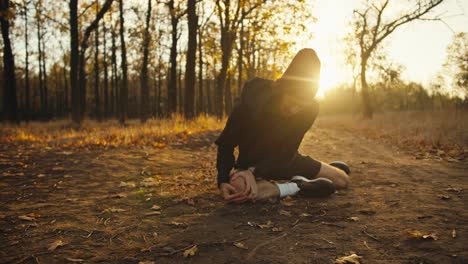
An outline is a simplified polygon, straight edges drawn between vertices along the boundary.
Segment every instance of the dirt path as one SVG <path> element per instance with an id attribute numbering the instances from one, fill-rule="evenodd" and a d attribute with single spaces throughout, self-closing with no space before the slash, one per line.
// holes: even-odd
<path id="1" fill-rule="evenodd" d="M 0 263 L 58 263 L 71 262 L 138 263 L 144 260 L 165 263 L 332 263 L 336 258 L 356 253 L 362 257 L 362 263 L 468 263 L 468 164 L 416 158 L 408 153 L 386 144 L 355 135 L 348 131 L 339 131 L 328 128 L 317 128 L 307 134 L 300 148 L 300 152 L 325 161 L 344 160 L 352 167 L 352 184 L 349 189 L 324 200 L 288 199 L 278 204 L 224 205 L 214 188 L 215 176 L 215 146 L 213 142 L 219 130 L 191 136 L 187 143 L 172 144 L 164 148 L 121 148 L 104 150 L 33 148 L 26 145 L 4 145 L 0 147 Z M 419 231 L 424 235 L 433 234 L 438 240 L 409 238 L 408 230 Z M 183 257 L 192 251 L 195 256 Z M 47 249 L 53 245 L 58 246 L 53 250 Z"/>

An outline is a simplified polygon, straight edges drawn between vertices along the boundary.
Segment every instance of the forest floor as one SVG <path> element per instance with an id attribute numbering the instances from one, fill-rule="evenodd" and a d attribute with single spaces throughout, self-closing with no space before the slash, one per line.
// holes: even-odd
<path id="1" fill-rule="evenodd" d="M 145 147 L 128 145 L 110 146 L 45 146 L 24 141 L 4 140 L 0 146 L 0 263 L 223 263 L 332 263 L 338 258 L 355 254 L 361 257 L 361 263 L 468 263 L 468 163 L 466 158 L 441 157 L 441 153 L 414 151 L 377 137 L 373 137 L 320 120 L 305 136 L 299 152 L 324 161 L 341 160 L 350 163 L 352 183 L 349 188 L 326 199 L 287 198 L 278 203 L 263 203 L 236 205 L 224 203 L 215 187 L 216 172 L 215 168 L 216 150 L 214 142 L 220 130 L 203 130 L 193 133 L 181 133 L 179 138 L 163 145 L 153 145 Z"/>

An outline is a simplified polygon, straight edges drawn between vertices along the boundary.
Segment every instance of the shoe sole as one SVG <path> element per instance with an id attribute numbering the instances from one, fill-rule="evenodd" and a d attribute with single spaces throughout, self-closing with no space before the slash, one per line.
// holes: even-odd
<path id="1" fill-rule="evenodd" d="M 329 196 L 335 192 L 336 190 L 334 183 L 330 180 L 325 178 L 319 178 L 311 180 L 306 178 L 302 176 L 297 175 L 293 177 L 292 176 L 291 182 L 293 182 L 300 181 L 305 182 L 310 184 L 301 184 L 302 188 L 298 187 L 300 188 L 299 194 L 308 197 L 325 197 Z"/>
<path id="2" fill-rule="evenodd" d="M 351 171 L 350 170 L 349 166 L 344 162 L 340 161 L 334 161 L 328 164 L 339 169 L 343 171 L 348 175 L 349 175 Z"/>

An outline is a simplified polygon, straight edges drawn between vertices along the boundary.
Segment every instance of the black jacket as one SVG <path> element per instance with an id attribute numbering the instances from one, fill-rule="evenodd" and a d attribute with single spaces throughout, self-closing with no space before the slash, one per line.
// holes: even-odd
<path id="1" fill-rule="evenodd" d="M 282 116 L 277 106 L 280 98 L 279 90 L 272 87 L 273 80 L 256 78 L 249 81 L 244 85 L 241 97 L 235 104 L 220 135 L 214 142 L 218 146 L 217 157 L 217 176 L 218 186 L 224 182 L 229 182 L 229 174 L 232 168 L 239 169 L 246 169 L 251 166 L 255 167 L 255 176 L 265 178 L 288 165 L 295 156 L 305 133 L 312 125 L 318 113 L 318 105 L 316 101 L 308 107 L 291 117 Z M 239 146 L 239 154 L 236 162 L 233 154 L 235 146 Z"/>

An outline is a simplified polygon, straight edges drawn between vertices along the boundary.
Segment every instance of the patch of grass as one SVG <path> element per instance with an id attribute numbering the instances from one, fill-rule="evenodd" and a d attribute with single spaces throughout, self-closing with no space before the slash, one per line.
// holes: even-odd
<path id="1" fill-rule="evenodd" d="M 416 151 L 422 154 L 434 154 L 441 157 L 450 157 L 462 160 L 468 158 L 468 112 L 464 111 L 410 111 L 406 112 L 397 112 L 377 113 L 372 120 L 364 120 L 358 116 L 348 115 L 329 115 L 321 116 L 317 122 L 317 126 L 321 127 L 337 129 L 342 129 L 366 136 L 375 139 L 382 139 L 398 146 L 402 148 Z"/>
<path id="2" fill-rule="evenodd" d="M 145 124 L 141 124 L 139 120 L 129 120 L 125 126 L 121 126 L 116 120 L 101 122 L 90 120 L 86 120 L 81 127 L 74 126 L 70 121 L 64 120 L 45 122 L 33 122 L 17 126 L 13 126 L 4 124 L 0 125 L 0 142 L 20 143 L 38 146 L 63 147 L 108 147 L 131 146 L 143 146 L 164 147 L 169 142 L 180 140 L 185 142 L 191 134 L 205 131 L 222 129 L 224 125 L 225 121 L 219 121 L 214 117 L 209 117 L 201 115 L 192 120 L 186 120 L 180 115 L 174 115 L 173 118 L 159 119 L 150 119 Z"/>

